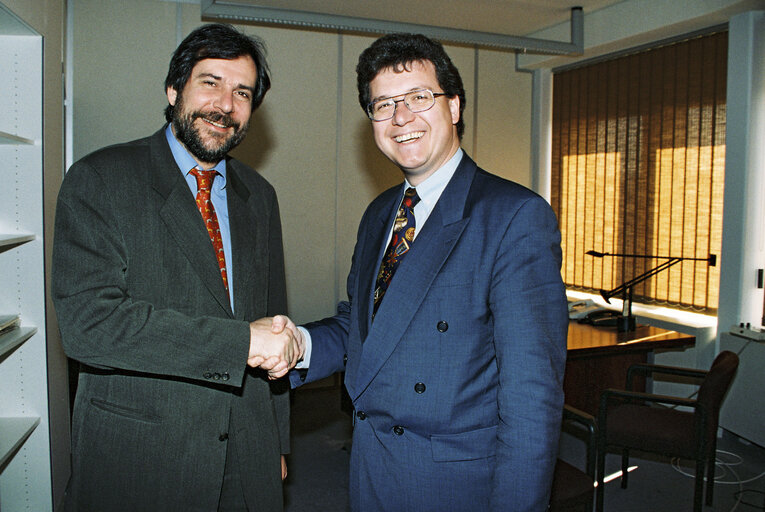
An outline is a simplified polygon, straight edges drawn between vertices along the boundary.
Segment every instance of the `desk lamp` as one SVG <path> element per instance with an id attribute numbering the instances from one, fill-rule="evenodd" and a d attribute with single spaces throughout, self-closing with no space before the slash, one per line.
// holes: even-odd
<path id="1" fill-rule="evenodd" d="M 623 304 L 622 315 L 617 317 L 617 328 L 618 332 L 634 331 L 636 327 L 636 322 L 631 309 L 632 303 L 633 287 L 639 283 L 668 268 L 681 261 L 707 261 L 710 266 L 716 266 L 716 255 L 711 254 L 706 258 L 680 257 L 627 254 L 609 253 L 604 253 L 593 250 L 588 250 L 586 254 L 594 257 L 601 258 L 607 256 L 613 257 L 663 259 L 667 260 L 659 265 L 618 286 L 612 290 L 608 291 L 600 289 L 600 293 L 604 300 L 610 304 L 610 298 L 621 293 L 623 300 Z"/>

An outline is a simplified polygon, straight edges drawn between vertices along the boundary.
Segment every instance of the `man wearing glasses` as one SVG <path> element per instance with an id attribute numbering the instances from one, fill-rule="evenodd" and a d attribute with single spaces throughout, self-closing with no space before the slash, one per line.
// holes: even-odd
<path id="1" fill-rule="evenodd" d="M 558 443 L 563 398 L 562 385 L 566 355 L 567 305 L 560 275 L 561 251 L 556 219 L 548 203 L 528 189 L 483 171 L 460 147 L 465 95 L 460 75 L 440 44 L 420 35 L 395 34 L 380 38 L 362 53 L 357 68 L 359 100 L 370 119 L 377 147 L 404 172 L 404 183 L 384 192 L 372 202 L 362 218 L 347 286 L 349 301 L 340 302 L 337 315 L 298 328 L 312 350 L 306 358 L 308 372 L 291 372 L 293 386 L 345 370 L 345 384 L 355 409 L 350 482 L 351 509 L 355 511 L 541 511 L 547 508 Z"/>

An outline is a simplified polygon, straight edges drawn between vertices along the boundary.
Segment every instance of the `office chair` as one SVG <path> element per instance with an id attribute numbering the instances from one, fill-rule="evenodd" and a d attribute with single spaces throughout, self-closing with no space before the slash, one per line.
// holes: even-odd
<path id="1" fill-rule="evenodd" d="M 560 459 L 557 460 L 555 469 L 549 511 L 554 512 L 581 510 L 592 512 L 593 506 L 596 460 L 597 430 L 594 417 L 578 409 L 565 405 L 563 414 L 562 429 L 585 441 L 586 447 L 586 465 L 584 471 Z"/>
<path id="2" fill-rule="evenodd" d="M 622 449 L 622 467 L 621 486 L 626 489 L 628 478 L 627 468 L 630 449 L 695 460 L 696 466 L 695 476 L 694 511 L 701 512 L 705 467 L 707 480 L 706 505 L 712 505 L 713 495 L 717 431 L 720 407 L 735 374 L 739 363 L 738 355 L 729 351 L 719 353 L 708 371 L 694 369 L 642 364 L 630 366 L 627 375 L 627 391 L 611 389 L 604 391 L 601 396 L 598 418 L 599 435 L 597 472 L 598 480 L 596 499 L 598 512 L 603 512 L 603 480 L 606 450 L 613 447 Z M 697 399 L 658 395 L 631 391 L 633 375 L 638 372 L 646 374 L 665 374 L 700 380 Z M 677 406 L 690 407 L 691 411 L 676 410 Z"/>

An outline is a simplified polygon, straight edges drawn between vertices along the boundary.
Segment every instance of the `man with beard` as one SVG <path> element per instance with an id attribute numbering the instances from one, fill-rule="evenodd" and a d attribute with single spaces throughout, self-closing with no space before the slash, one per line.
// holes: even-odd
<path id="1" fill-rule="evenodd" d="M 282 480 L 286 473 L 283 455 L 289 451 L 289 402 L 284 381 L 267 379 L 265 369 L 282 376 L 302 355 L 291 330 L 272 334 L 269 321 L 253 320 L 286 312 L 286 292 L 279 211 L 274 189 L 255 171 L 227 155 L 245 136 L 252 111 L 259 105 L 271 84 L 262 43 L 226 25 L 205 25 L 188 35 L 172 56 L 166 81 L 168 125 L 150 137 L 96 151 L 72 166 L 61 187 L 57 208 L 53 256 L 53 298 L 67 356 L 79 362 L 79 376 L 72 422 L 72 476 L 66 495 L 66 510 L 95 511 L 183 510 L 188 511 L 241 510 L 282 511 Z"/>

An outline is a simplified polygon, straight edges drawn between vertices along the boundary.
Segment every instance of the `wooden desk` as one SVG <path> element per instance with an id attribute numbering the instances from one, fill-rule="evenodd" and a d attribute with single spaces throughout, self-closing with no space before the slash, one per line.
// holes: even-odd
<path id="1" fill-rule="evenodd" d="M 648 354 L 658 349 L 681 349 L 695 344 L 695 336 L 646 325 L 638 325 L 635 331 L 621 333 L 617 332 L 615 327 L 596 327 L 571 320 L 568 332 L 568 356 L 564 381 L 565 402 L 596 416 L 601 392 L 608 388 L 624 389 L 627 370 L 630 365 L 648 362 Z M 637 383 L 637 390 L 645 390 L 644 380 Z"/>

